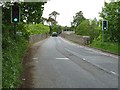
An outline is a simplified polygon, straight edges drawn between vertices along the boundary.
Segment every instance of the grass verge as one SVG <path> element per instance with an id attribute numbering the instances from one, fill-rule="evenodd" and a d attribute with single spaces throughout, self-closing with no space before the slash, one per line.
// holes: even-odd
<path id="1" fill-rule="evenodd" d="M 23 37 L 21 37 L 17 36 L 16 39 L 14 39 L 10 37 L 3 37 L 3 45 L 5 45 L 1 48 L 3 48 L 3 52 L 1 53 L 3 53 L 2 66 L 2 86 L 3 90 L 5 88 L 15 88 L 19 87 L 19 86 L 21 83 L 21 79 L 20 79 L 23 69 L 22 64 L 22 60 L 28 46 L 28 41 Z"/>
<path id="2" fill-rule="evenodd" d="M 99 41 L 93 41 L 90 45 L 91 47 L 99 49 L 103 51 L 104 51 L 115 54 L 119 55 L 120 53 L 119 49 L 120 45 L 118 43 L 106 42 L 103 43 Z"/>

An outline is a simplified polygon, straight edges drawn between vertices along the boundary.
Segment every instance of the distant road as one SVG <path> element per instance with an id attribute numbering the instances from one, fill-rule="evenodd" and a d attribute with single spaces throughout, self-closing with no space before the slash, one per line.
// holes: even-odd
<path id="1" fill-rule="evenodd" d="M 77 45 L 77 44 L 72 43 L 60 37 L 49 37 L 48 39 L 44 40 L 33 45 L 32 47 L 39 47 L 34 55 L 31 59 L 32 61 L 28 64 L 32 66 L 33 66 L 32 71 L 32 78 L 33 86 L 30 87 L 39 88 L 117 88 L 118 86 L 118 57 L 114 55 L 106 53 L 104 53 L 100 51 L 86 47 Z"/>

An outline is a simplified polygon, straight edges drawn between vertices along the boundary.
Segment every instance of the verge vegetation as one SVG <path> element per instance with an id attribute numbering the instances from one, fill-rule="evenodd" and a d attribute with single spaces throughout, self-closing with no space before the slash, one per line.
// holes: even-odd
<path id="1" fill-rule="evenodd" d="M 107 2 L 103 3 L 106 5 L 102 8 L 102 10 L 99 14 L 99 16 L 103 19 L 98 20 L 95 18 L 92 20 L 87 19 L 83 16 L 83 12 L 81 11 L 77 12 L 73 18 L 73 22 L 71 22 L 71 26 L 70 29 L 75 31 L 75 34 L 85 36 L 89 36 L 91 37 L 90 42 L 90 46 L 93 47 L 99 48 L 99 49 L 113 53 L 117 53 L 118 54 L 120 53 L 118 49 L 119 49 L 120 35 L 120 7 L 119 8 L 120 4 L 120 1 L 116 2 L 114 2 L 106 3 Z M 104 42 L 102 42 L 103 38 L 102 40 L 102 20 L 107 20 L 108 22 L 108 29 L 104 31 Z"/>
<path id="2" fill-rule="evenodd" d="M 21 84 L 22 83 L 21 76 L 23 72 L 23 68 L 22 63 L 23 58 L 26 52 L 29 47 L 29 41 L 28 43 L 29 37 L 30 35 L 37 34 L 42 34 L 50 32 L 48 26 L 46 26 L 40 23 L 42 22 L 41 17 L 42 15 L 44 2 L 26 2 L 18 3 L 18 4 L 21 8 L 21 12 L 20 14 L 21 18 L 20 23 L 18 23 L 16 24 L 16 28 L 14 31 L 14 26 L 12 22 L 11 24 L 11 9 L 12 3 L 10 2 L 3 2 L 2 9 L 2 29 L 2 64 L 2 88 L 18 88 Z M 36 12 L 33 14 L 31 13 Z M 30 10 L 29 11 L 29 12 L 26 11 Z M 27 20 L 26 18 L 27 16 Z M 31 7 L 28 7 L 29 6 Z M 38 18 L 35 18 L 36 17 Z M 27 22 L 24 22 L 25 21 Z"/>

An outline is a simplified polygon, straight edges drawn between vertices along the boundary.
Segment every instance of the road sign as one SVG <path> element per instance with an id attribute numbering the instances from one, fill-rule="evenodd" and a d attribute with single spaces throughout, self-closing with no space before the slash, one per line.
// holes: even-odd
<path id="1" fill-rule="evenodd" d="M 108 21 L 107 20 L 103 20 L 102 23 L 102 30 L 105 31 L 108 29 Z"/>
<path id="2" fill-rule="evenodd" d="M 16 23 L 20 22 L 20 10 L 18 5 L 16 4 L 18 3 L 14 3 L 14 4 L 11 9 L 11 21 L 12 23 Z"/>

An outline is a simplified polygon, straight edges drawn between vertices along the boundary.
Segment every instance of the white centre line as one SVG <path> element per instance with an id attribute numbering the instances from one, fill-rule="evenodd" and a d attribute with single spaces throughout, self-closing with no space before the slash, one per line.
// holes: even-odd
<path id="1" fill-rule="evenodd" d="M 69 60 L 69 58 L 55 58 L 58 59 Z"/>
<path id="2" fill-rule="evenodd" d="M 37 63 L 39 61 L 34 61 Z"/>
<path id="3" fill-rule="evenodd" d="M 31 58 L 35 60 L 39 58 Z"/>
<path id="4" fill-rule="evenodd" d="M 86 60 L 84 57 L 83 60 Z"/>
<path id="5" fill-rule="evenodd" d="M 118 74 L 116 72 L 112 71 L 110 71 L 111 73 L 118 76 Z"/>

